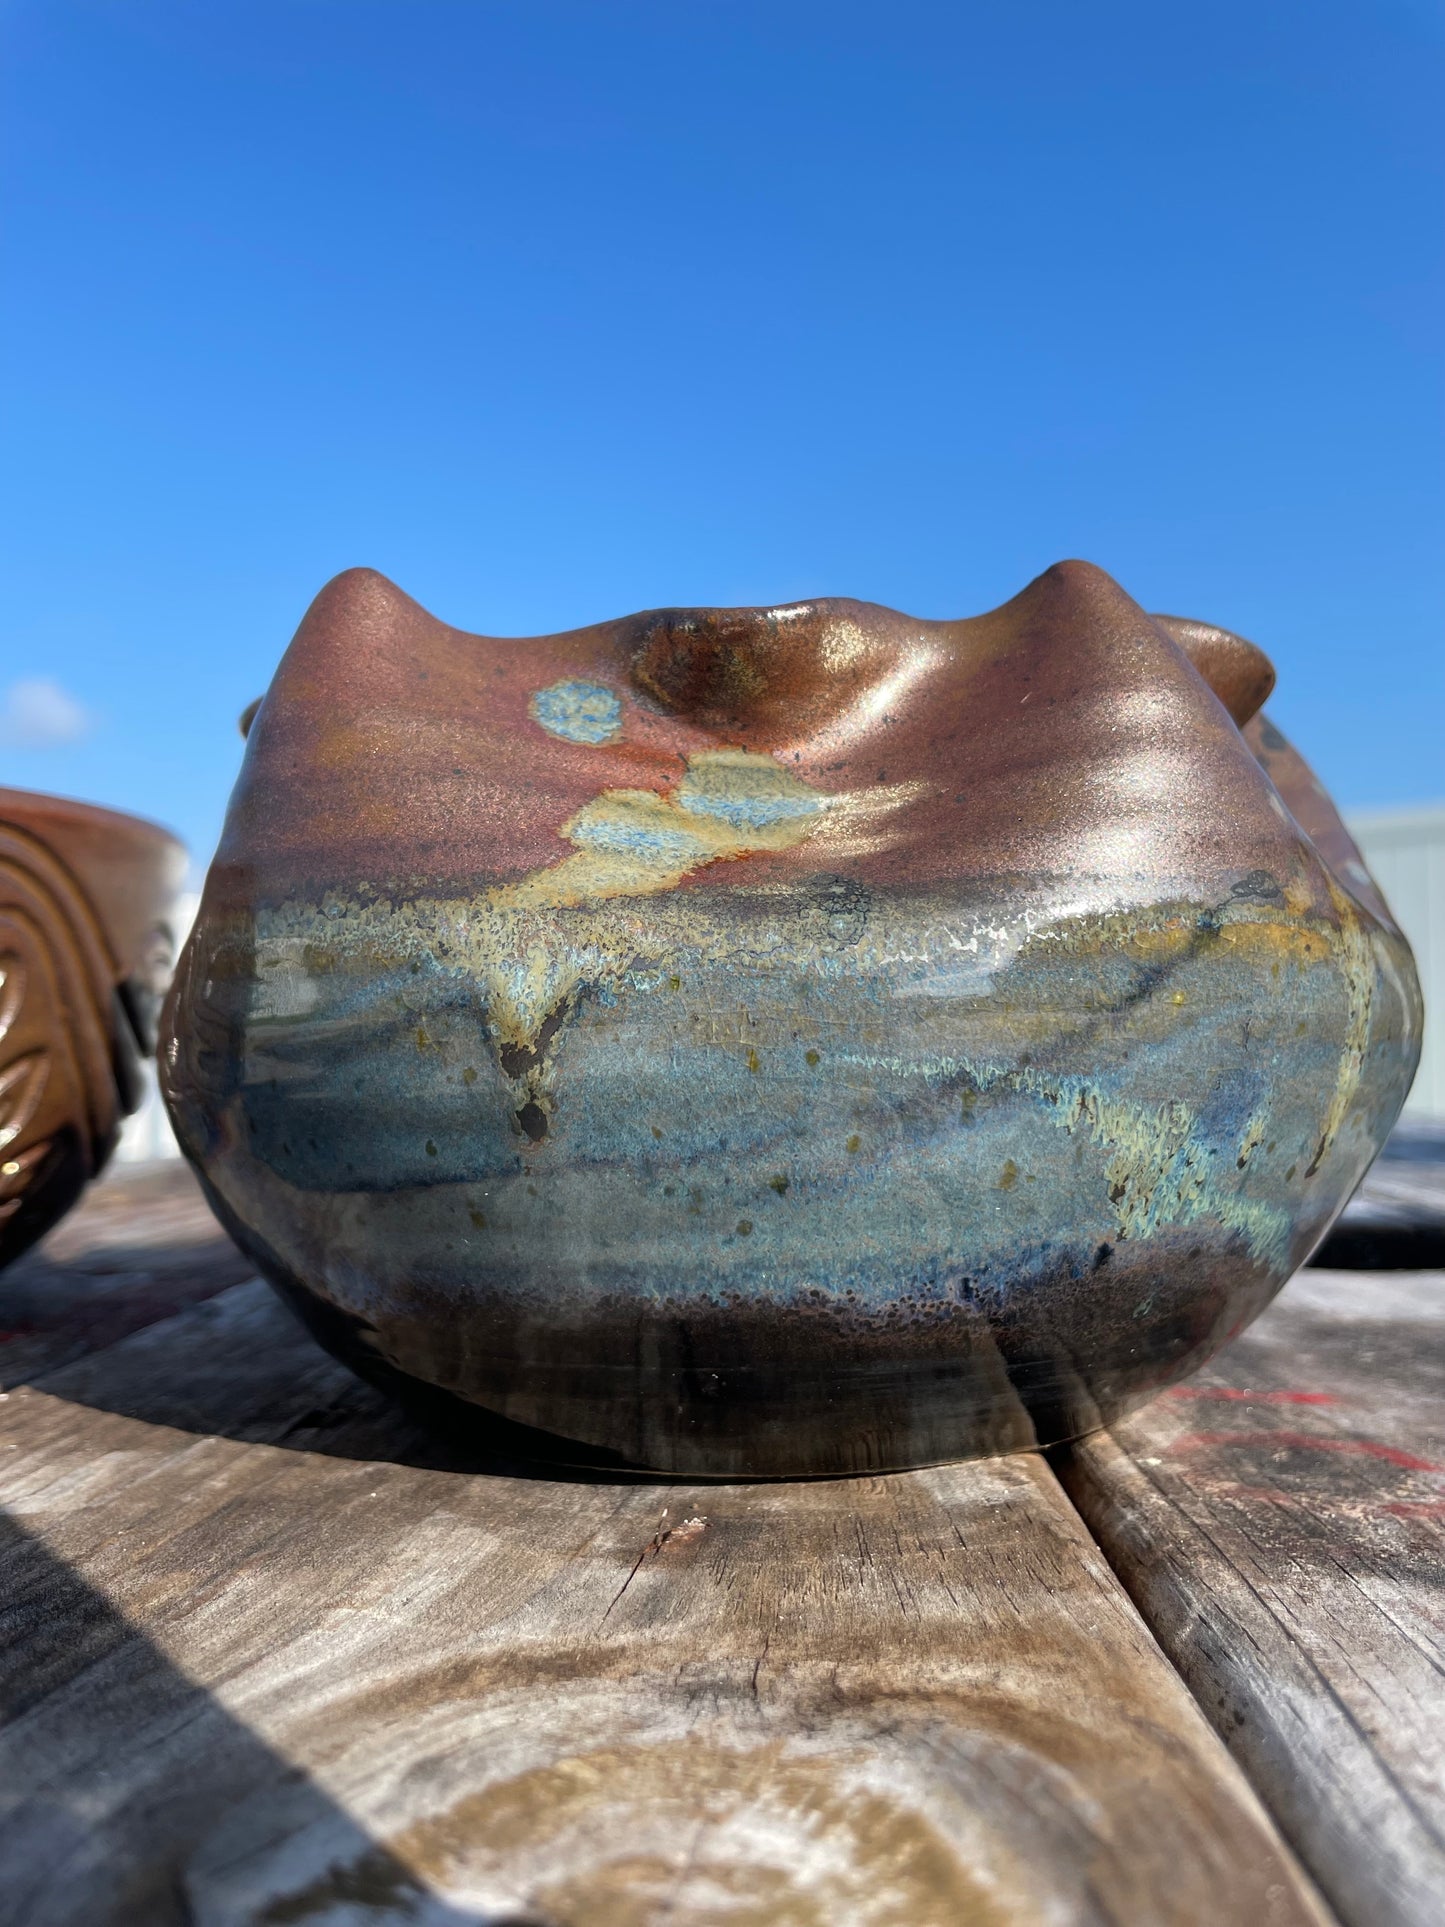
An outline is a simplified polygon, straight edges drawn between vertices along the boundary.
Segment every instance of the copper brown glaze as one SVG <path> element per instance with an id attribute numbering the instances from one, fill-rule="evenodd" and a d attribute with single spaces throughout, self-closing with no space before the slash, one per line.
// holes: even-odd
<path id="1" fill-rule="evenodd" d="M 171 967 L 174 895 L 184 868 L 184 851 L 168 833 L 144 821 L 63 799 L 0 788 L 0 1267 L 17 1257 L 65 1212 L 111 1153 L 121 1119 L 140 1099 L 139 1056 L 153 1049 L 156 1012 Z"/>
<path id="2" fill-rule="evenodd" d="M 1241 729 L 1253 719 L 1271 694 L 1276 681 L 1274 667 L 1262 650 L 1242 637 L 1205 623 L 1157 614 L 1153 620 L 1178 644 Z"/>
<path id="3" fill-rule="evenodd" d="M 1321 1236 L 1390 1128 L 1418 1055 L 1419 1001 L 1408 951 L 1326 798 L 1258 711 L 1274 672 L 1254 644 L 1192 620 L 1148 616 L 1097 568 L 1069 562 L 987 616 L 936 623 L 841 599 L 770 610 L 659 610 L 559 636 L 505 642 L 447 628 L 369 571 L 338 577 L 314 603 L 253 720 L 226 828 L 170 1007 L 163 1076 L 180 1137 L 228 1225 L 329 1345 L 396 1390 L 563 1439 L 558 1451 L 704 1476 L 841 1471 L 918 1462 L 1078 1433 L 1193 1368 L 1258 1311 Z"/>

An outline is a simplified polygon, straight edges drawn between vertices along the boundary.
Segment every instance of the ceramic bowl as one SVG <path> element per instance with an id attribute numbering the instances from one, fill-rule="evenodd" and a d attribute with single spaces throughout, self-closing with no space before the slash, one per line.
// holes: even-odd
<path id="1" fill-rule="evenodd" d="M 143 1096 L 140 1059 L 154 1048 L 157 1005 L 168 977 L 172 955 L 174 900 L 185 870 L 185 850 L 168 832 L 140 819 L 51 796 L 0 788 L 0 1268 L 14 1259 L 61 1217 L 111 1154 L 122 1118 Z"/>
<path id="2" fill-rule="evenodd" d="M 259 708 L 220 847 L 167 1012 L 162 1075 L 178 1133 L 226 1225 L 327 1346 L 429 1415 L 561 1460 L 722 1477 L 851 1473 L 1057 1440 L 1090 1428 L 1195 1368 L 1259 1311 L 1320 1239 L 1390 1130 L 1419 1053 L 1420 1005 L 1409 952 L 1326 797 L 1258 708 L 1274 678 L 1260 650 L 1221 629 L 1147 614 L 1100 570 L 1073 562 L 1049 570 L 999 611 L 949 623 L 838 599 L 768 609 L 656 611 L 566 634 L 507 641 L 452 630 L 369 571 L 340 576 L 314 602 Z"/>

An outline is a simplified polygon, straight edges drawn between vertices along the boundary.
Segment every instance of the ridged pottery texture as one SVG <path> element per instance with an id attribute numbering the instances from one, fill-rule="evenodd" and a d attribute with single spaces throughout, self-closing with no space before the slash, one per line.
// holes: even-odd
<path id="1" fill-rule="evenodd" d="M 1091 1428 L 1195 1368 L 1256 1315 L 1321 1237 L 1386 1137 L 1412 1078 L 1422 1019 L 1410 954 L 1328 801 L 1259 709 L 1274 673 L 1253 645 L 1205 625 L 1147 615 L 1094 567 L 1056 566 L 996 613 L 934 623 L 841 599 L 773 609 L 654 612 L 560 636 L 500 641 L 444 627 L 375 573 L 342 575 L 312 605 L 257 714 L 221 845 L 169 1005 L 162 1074 L 179 1137 L 229 1229 L 327 1345 L 367 1376 L 516 1448 L 697 1476 L 849 1473 L 1056 1440 Z"/>
<path id="2" fill-rule="evenodd" d="M 174 897 L 185 870 L 185 851 L 167 832 L 145 821 L 53 796 L 0 788 L 0 1269 L 19 1256 L 68 1210 L 114 1149 L 123 1115 L 135 1109 L 144 1095 L 140 1058 L 154 1048 L 156 1014 L 172 961 Z"/>

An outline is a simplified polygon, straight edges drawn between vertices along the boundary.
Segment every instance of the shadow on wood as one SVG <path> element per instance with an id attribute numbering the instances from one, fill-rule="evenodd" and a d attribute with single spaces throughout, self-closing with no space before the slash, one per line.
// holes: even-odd
<path id="1" fill-rule="evenodd" d="M 177 1160 L 114 1171 L 92 1190 L 83 1207 L 0 1277 L 0 1389 L 9 1391 L 59 1373 L 66 1397 L 148 1423 L 348 1458 L 376 1459 L 446 1470 L 550 1476 L 526 1430 L 498 1420 L 490 1438 L 478 1426 L 466 1441 L 414 1423 L 391 1401 L 324 1356 L 216 1224 L 186 1165 Z M 86 1361 L 104 1351 L 109 1363 L 99 1373 Z M 208 1306 L 199 1319 L 178 1316 Z"/>
<path id="2" fill-rule="evenodd" d="M 628 1483 L 656 1483 L 650 1474 L 556 1464 L 558 1441 L 470 1408 L 456 1424 L 440 1405 L 425 1426 L 323 1353 L 217 1225 L 187 1166 L 175 1160 L 116 1170 L 95 1186 L 82 1207 L 0 1277 L 0 1391 L 44 1380 L 81 1404 L 177 1429 L 341 1457 L 388 1461 L 431 1469 Z M 88 1362 L 104 1352 L 103 1369 Z"/>
<path id="3" fill-rule="evenodd" d="M 341 1810 L 306 1772 L 280 1758 L 167 1660 L 150 1640 L 13 1519 L 0 1511 L 0 1597 L 4 1597 L 0 1671 L 0 1919 L 5 1927 L 107 1927 L 218 1927 L 242 1918 L 264 1927 L 361 1915 L 435 1927 L 477 1927 L 483 1917 L 443 1903 Z M 290 1830 L 313 1838 L 327 1871 L 300 1891 L 238 1911 L 221 1867 L 207 1864 L 206 1842 L 228 1811 L 262 1789 L 278 1790 Z M 488 1917 L 487 1927 L 533 1927 L 524 1917 Z"/>
<path id="4" fill-rule="evenodd" d="M 531 1452 L 528 1430 L 497 1419 L 490 1428 L 478 1423 L 466 1439 L 414 1422 L 401 1407 L 322 1353 L 264 1282 L 250 1278 L 143 1325 L 147 1286 L 111 1285 L 106 1320 L 124 1335 L 42 1373 L 4 1378 L 10 1388 L 31 1382 L 76 1404 L 207 1438 L 222 1438 L 351 1460 L 380 1461 L 435 1471 L 621 1485 L 658 1483 L 651 1475 L 549 1465 L 542 1450 Z M 0 1288 L 0 1323 L 12 1313 Z"/>

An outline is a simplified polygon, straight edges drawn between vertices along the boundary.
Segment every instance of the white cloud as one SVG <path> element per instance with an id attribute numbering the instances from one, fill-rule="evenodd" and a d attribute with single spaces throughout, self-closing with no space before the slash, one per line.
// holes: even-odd
<path id="1" fill-rule="evenodd" d="M 14 749 L 50 748 L 76 742 L 88 734 L 94 725 L 92 715 L 58 683 L 48 678 L 28 678 L 15 681 L 0 698 L 0 747 Z"/>

